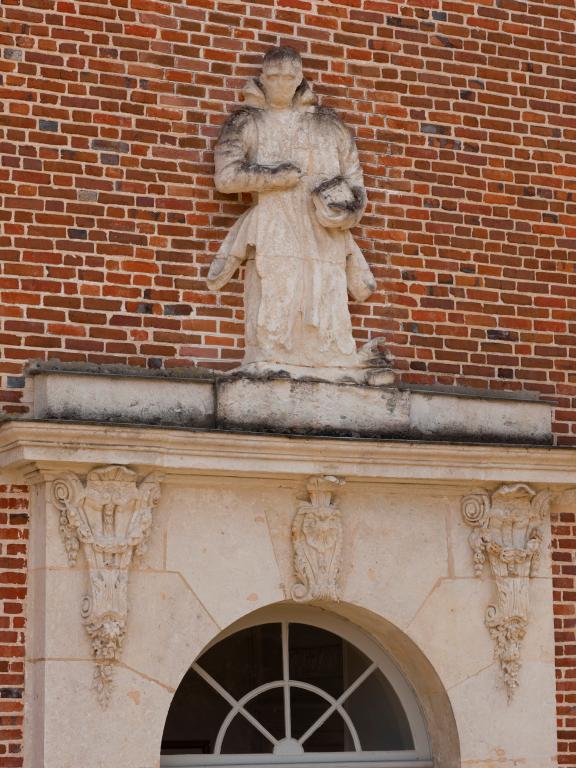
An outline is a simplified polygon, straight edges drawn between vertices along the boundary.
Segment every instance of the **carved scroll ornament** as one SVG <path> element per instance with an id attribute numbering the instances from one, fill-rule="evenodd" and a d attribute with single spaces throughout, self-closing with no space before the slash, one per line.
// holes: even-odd
<path id="1" fill-rule="evenodd" d="M 60 528 L 70 564 L 76 564 L 79 550 L 83 550 L 88 566 L 91 591 L 83 598 L 81 609 L 82 619 L 91 641 L 96 667 L 94 673 L 94 686 L 99 701 L 104 707 L 108 704 L 112 689 L 113 665 L 119 658 L 125 634 L 128 611 L 128 571 L 133 558 L 145 552 L 152 522 L 152 512 L 160 497 L 160 476 L 155 473 L 148 475 L 138 486 L 136 473 L 123 466 L 110 466 L 91 470 L 84 483 L 74 473 L 65 473 L 52 483 L 52 501 L 60 512 Z"/>
<path id="2" fill-rule="evenodd" d="M 292 596 L 295 601 L 332 600 L 336 601 L 340 599 L 338 579 L 340 567 L 342 540 L 342 528 L 340 511 L 332 501 L 332 495 L 336 488 L 343 485 L 344 481 L 332 476 L 311 477 L 306 485 L 311 501 L 300 502 L 292 527 L 292 536 L 294 556 L 294 565 L 297 582 L 292 589 Z"/>
<path id="3" fill-rule="evenodd" d="M 518 684 L 521 647 L 529 621 L 529 581 L 538 568 L 542 536 L 541 523 L 548 509 L 552 494 L 548 490 L 537 493 L 526 484 L 511 484 L 502 486 L 491 495 L 482 489 L 462 498 L 462 514 L 464 519 L 473 529 L 470 535 L 470 544 L 473 551 L 475 575 L 480 577 L 487 560 L 496 585 L 496 601 L 486 608 L 485 623 L 495 643 L 495 657 L 499 660 L 509 702 Z"/>

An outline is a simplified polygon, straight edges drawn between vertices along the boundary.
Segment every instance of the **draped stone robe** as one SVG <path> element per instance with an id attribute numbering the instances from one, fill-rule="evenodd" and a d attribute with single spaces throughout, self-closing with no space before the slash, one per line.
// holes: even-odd
<path id="1" fill-rule="evenodd" d="M 257 80 L 249 82 L 244 92 L 246 106 L 232 114 L 222 129 L 215 151 L 215 180 L 218 190 L 225 193 L 252 192 L 255 203 L 232 227 L 210 269 L 208 284 L 214 291 L 223 288 L 242 262 L 246 262 L 245 303 L 246 319 L 246 350 L 244 364 L 255 362 L 314 367 L 359 367 L 348 307 L 348 290 L 356 300 L 364 300 L 375 288 L 374 278 L 361 252 L 348 231 L 362 216 L 366 202 L 362 173 L 353 136 L 334 111 L 319 107 L 306 81 L 299 87 L 290 109 L 277 110 L 270 108 Z M 337 177 L 353 192 L 355 202 L 348 211 L 335 212 L 314 202 L 314 191 L 323 183 Z M 274 165 L 288 162 L 295 163 L 304 175 L 295 187 L 279 189 L 270 188 Z"/>

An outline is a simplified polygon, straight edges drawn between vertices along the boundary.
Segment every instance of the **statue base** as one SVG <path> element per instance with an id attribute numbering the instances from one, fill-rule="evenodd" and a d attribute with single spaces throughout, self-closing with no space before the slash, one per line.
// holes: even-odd
<path id="1" fill-rule="evenodd" d="M 235 373 L 221 374 L 202 369 L 146 374 L 139 369 L 48 363 L 38 363 L 28 371 L 33 379 L 33 417 L 38 420 L 151 425 L 192 429 L 362 438 L 536 444 L 550 444 L 552 404 L 527 396 L 492 394 L 482 391 L 427 390 L 390 385 L 386 369 L 358 369 L 371 383 L 321 380 L 308 372 L 300 378 L 292 377 L 286 369 L 249 374 L 244 370 Z M 381 374 L 385 383 L 377 381 Z"/>
<path id="2" fill-rule="evenodd" d="M 473 442 L 496 442 L 549 444 L 551 439 L 551 404 L 525 399 L 490 396 L 485 393 L 462 393 L 401 388 L 388 384 L 364 383 L 291 378 L 285 375 L 250 376 L 243 372 L 220 377 L 217 382 L 216 423 L 220 429 L 291 434 L 386 439 L 431 440 Z"/>
<path id="3" fill-rule="evenodd" d="M 243 365 L 231 371 L 229 375 L 245 375 L 252 378 L 284 377 L 296 380 L 311 380 L 315 381 L 349 383 L 376 385 L 390 385 L 394 383 L 396 378 L 394 373 L 390 368 L 348 367 L 315 367 L 287 365 L 278 363 L 258 362 L 252 362 Z"/>

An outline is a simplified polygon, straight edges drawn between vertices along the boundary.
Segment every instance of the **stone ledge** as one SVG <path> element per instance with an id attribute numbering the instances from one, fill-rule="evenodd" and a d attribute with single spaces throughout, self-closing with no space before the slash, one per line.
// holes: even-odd
<path id="1" fill-rule="evenodd" d="M 574 488 L 575 448 L 535 445 L 485 444 L 398 440 L 345 439 L 319 436 L 237 432 L 140 425 L 80 423 L 47 420 L 17 419 L 0 424 L 0 471 L 14 483 L 36 482 L 41 475 L 46 477 L 65 468 L 82 474 L 95 467 L 111 464 L 128 465 L 141 474 L 159 470 L 177 485 L 193 475 L 234 479 L 240 477 L 301 478 L 321 474 L 333 474 L 350 482 L 404 483 L 420 480 L 453 489 L 465 483 L 468 489 L 487 483 L 524 483 L 561 486 L 562 491 Z"/>
<path id="2" fill-rule="evenodd" d="M 546 445 L 552 442 L 551 422 L 552 404 L 521 398 L 487 396 L 379 386 L 291 379 L 286 377 L 217 376 L 213 379 L 126 377 L 116 374 L 63 371 L 38 371 L 34 376 L 34 419 L 65 421 L 152 425 L 201 429 L 221 429 L 250 432 L 363 438 Z"/>

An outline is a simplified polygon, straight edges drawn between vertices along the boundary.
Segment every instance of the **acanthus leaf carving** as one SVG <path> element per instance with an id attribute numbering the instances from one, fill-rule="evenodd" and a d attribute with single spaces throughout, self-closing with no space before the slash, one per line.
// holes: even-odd
<path id="1" fill-rule="evenodd" d="M 525 636 L 529 619 L 529 580 L 535 574 L 539 565 L 542 536 L 542 521 L 549 507 L 553 492 L 546 490 L 536 493 L 528 484 L 504 484 L 491 495 L 484 490 L 476 491 L 462 498 L 461 509 L 464 521 L 473 528 L 469 540 L 473 553 L 475 575 L 480 577 L 487 561 L 496 587 L 496 600 L 486 608 L 485 623 L 495 644 L 495 657 L 499 660 L 509 702 L 518 686 L 522 642 Z"/>
<path id="2" fill-rule="evenodd" d="M 336 489 L 344 484 L 344 480 L 331 476 L 310 477 L 306 485 L 311 500 L 300 502 L 292 527 L 294 566 L 297 582 L 292 589 L 292 598 L 297 601 L 326 600 L 339 601 L 340 591 L 338 580 L 341 562 L 342 534 L 341 513 L 332 500 L 332 495 Z"/>
<path id="3" fill-rule="evenodd" d="M 89 471 L 84 485 L 75 473 L 65 473 L 52 482 L 52 501 L 60 513 L 60 529 L 69 561 L 74 566 L 81 548 L 88 564 L 90 589 L 81 604 L 81 617 L 90 639 L 95 662 L 94 685 L 99 702 L 105 707 L 109 701 L 112 689 L 114 664 L 119 660 L 125 635 L 128 612 L 128 574 L 133 558 L 145 552 L 152 524 L 152 511 L 159 501 L 161 475 L 152 472 L 138 485 L 136 473 L 124 466 L 113 465 Z"/>

